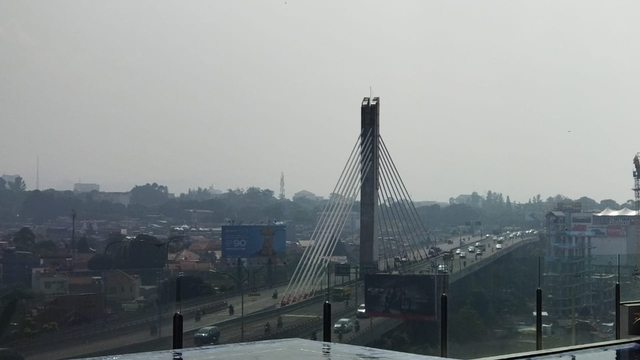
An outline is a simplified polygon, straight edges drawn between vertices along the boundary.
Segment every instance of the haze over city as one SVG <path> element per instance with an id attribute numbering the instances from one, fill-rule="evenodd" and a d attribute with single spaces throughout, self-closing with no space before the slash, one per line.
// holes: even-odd
<path id="1" fill-rule="evenodd" d="M 332 190 L 360 129 L 360 100 L 371 93 L 381 98 L 381 133 L 414 199 L 443 201 L 460 193 L 499 191 L 522 203 L 536 194 L 615 199 L 621 203 L 632 197 L 632 157 L 637 151 L 637 85 L 640 79 L 637 16 L 640 4 L 632 1 L 609 3 L 593 1 L 484 3 L 350 1 L 308 2 L 280 1 L 167 3 L 151 1 L 73 2 L 1 2 L 0 16 L 0 172 L 23 175 L 29 189 L 35 188 L 36 158 L 40 158 L 40 188 L 70 189 L 77 180 L 99 183 L 104 191 L 128 191 L 135 185 L 153 181 L 167 186 L 173 194 L 211 185 L 219 189 L 255 186 L 277 190 L 281 171 L 285 173 L 288 197 L 303 188 L 325 196 Z"/>

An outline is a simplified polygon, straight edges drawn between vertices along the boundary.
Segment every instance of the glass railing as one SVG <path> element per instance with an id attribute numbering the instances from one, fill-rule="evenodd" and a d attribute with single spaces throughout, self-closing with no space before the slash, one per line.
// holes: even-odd
<path id="1" fill-rule="evenodd" d="M 275 266 L 271 269 L 226 267 L 218 269 L 131 269 L 100 271 L 63 271 L 31 269 L 26 265 L 4 265 L 0 305 L 4 312 L 0 319 L 10 319 L 2 324 L 0 347 L 13 348 L 24 354 L 26 359 L 55 359 L 96 356 L 169 349 L 173 346 L 173 316 L 179 312 L 183 318 L 183 347 L 189 347 L 288 338 L 323 339 L 322 305 L 328 298 L 332 306 L 332 325 L 342 319 L 348 319 L 350 324 L 341 331 L 331 331 L 331 341 L 430 355 L 440 355 L 440 319 L 433 321 L 372 317 L 356 311 L 359 305 L 364 304 L 365 284 L 354 276 L 346 277 L 332 275 L 318 287 L 314 297 L 280 308 L 280 296 L 286 289 L 288 276 L 294 269 Z M 635 256 L 594 256 L 555 258 L 530 255 L 531 246 L 509 249 L 510 243 L 498 250 L 492 243 L 481 256 L 467 253 L 464 259 L 455 254 L 451 260 L 431 259 L 419 264 L 407 264 L 397 267 L 398 273 L 447 274 L 446 289 L 448 301 L 448 356 L 467 359 L 536 350 L 536 288 L 542 288 L 542 348 L 546 349 L 605 341 L 615 339 L 616 320 L 615 285 L 618 280 L 621 285 L 621 301 L 640 300 L 640 274 L 637 270 Z M 336 286 L 350 287 L 349 302 L 338 299 L 333 291 Z M 176 298 L 178 277 L 180 284 L 180 302 Z M 238 275 L 244 281 L 241 292 Z"/>

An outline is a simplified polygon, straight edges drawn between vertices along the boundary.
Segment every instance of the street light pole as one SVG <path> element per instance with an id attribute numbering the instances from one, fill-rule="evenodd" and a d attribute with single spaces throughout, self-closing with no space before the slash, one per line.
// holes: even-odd
<path id="1" fill-rule="evenodd" d="M 244 296 L 243 283 L 245 279 L 241 280 L 234 276 L 230 274 L 222 272 L 219 272 L 215 270 L 210 270 L 211 273 L 214 273 L 230 277 L 231 278 L 237 283 L 240 289 L 241 297 L 241 342 L 243 342 L 244 332 Z"/>

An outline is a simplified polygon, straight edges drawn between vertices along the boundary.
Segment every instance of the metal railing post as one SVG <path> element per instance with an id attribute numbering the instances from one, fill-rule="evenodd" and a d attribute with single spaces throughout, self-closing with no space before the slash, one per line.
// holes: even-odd
<path id="1" fill-rule="evenodd" d="M 181 276 L 176 277 L 176 302 L 178 306 L 179 311 L 176 312 L 173 317 L 173 349 L 183 349 L 183 316 L 181 313 Z"/>
<path id="2" fill-rule="evenodd" d="M 326 342 L 331 342 L 331 305 L 327 300 L 324 304 L 323 309 L 323 341 Z"/>
<path id="3" fill-rule="evenodd" d="M 536 350 L 542 350 L 542 290 L 539 286 L 536 290 Z"/>
<path id="4" fill-rule="evenodd" d="M 440 343 L 441 351 L 441 357 L 445 358 L 448 357 L 448 310 L 447 297 L 446 293 L 442 293 L 441 298 L 441 308 L 440 325 L 441 323 L 440 335 L 441 345 Z"/>

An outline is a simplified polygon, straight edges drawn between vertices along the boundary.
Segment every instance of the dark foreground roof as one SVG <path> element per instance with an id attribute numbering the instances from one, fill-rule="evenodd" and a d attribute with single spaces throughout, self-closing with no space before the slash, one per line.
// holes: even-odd
<path id="1" fill-rule="evenodd" d="M 378 359 L 429 360 L 442 359 L 435 357 L 418 355 L 371 348 L 358 346 L 298 339 L 287 339 L 283 340 L 271 340 L 247 343 L 181 349 L 182 360 L 227 359 L 278 360 L 295 360 L 299 359 L 310 360 L 325 360 L 329 359 L 352 360 L 361 359 L 374 360 Z M 119 360 L 163 360 L 172 359 L 173 350 L 121 355 L 116 358 Z M 112 355 L 90 359 L 115 359 Z"/>

